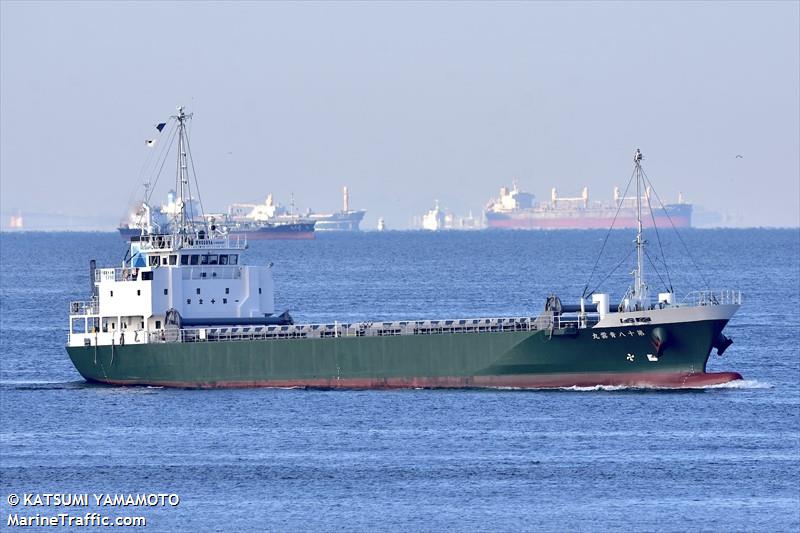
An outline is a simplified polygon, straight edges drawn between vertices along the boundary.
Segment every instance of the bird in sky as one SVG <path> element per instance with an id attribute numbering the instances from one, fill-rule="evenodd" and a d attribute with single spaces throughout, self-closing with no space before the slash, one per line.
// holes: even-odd
<path id="1" fill-rule="evenodd" d="M 743 156 L 738 154 L 734 157 L 736 158 L 741 159 L 743 159 Z"/>

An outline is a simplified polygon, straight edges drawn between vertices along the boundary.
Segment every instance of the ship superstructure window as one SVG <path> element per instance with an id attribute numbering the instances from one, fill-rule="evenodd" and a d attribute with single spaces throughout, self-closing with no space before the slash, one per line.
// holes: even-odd
<path id="1" fill-rule="evenodd" d="M 162 263 L 163 265 L 167 265 L 168 261 L 167 256 L 163 256 L 162 259 Z"/>
<path id="2" fill-rule="evenodd" d="M 140 296 L 141 294 L 141 290 L 137 289 L 137 296 Z"/>
<path id="3" fill-rule="evenodd" d="M 199 304 L 202 305 L 203 303 L 203 299 L 201 299 L 203 298 L 199 299 Z"/>
<path id="4" fill-rule="evenodd" d="M 168 289 L 165 288 L 164 291 L 164 295 L 168 295 Z"/>
<path id="5" fill-rule="evenodd" d="M 158 266 L 159 264 L 159 257 L 157 256 L 150 256 L 149 259 L 149 265 L 152 266 Z"/>
<path id="6" fill-rule="evenodd" d="M 192 254 L 190 260 L 190 264 L 193 265 L 198 265 L 199 257 L 197 254 Z"/>
<path id="7" fill-rule="evenodd" d="M 262 294 L 262 290 L 259 286 L 258 293 L 261 294 Z"/>
<path id="8" fill-rule="evenodd" d="M 161 322 L 158 320 L 156 320 L 155 324 L 155 328 L 157 329 L 161 329 Z"/>
<path id="9" fill-rule="evenodd" d="M 145 281 L 151 281 L 153 278 L 153 272 L 151 271 L 146 271 L 142 272 L 142 280 Z"/>
<path id="10" fill-rule="evenodd" d="M 225 294 L 229 294 L 229 289 L 227 286 L 225 289 Z"/>
<path id="11" fill-rule="evenodd" d="M 230 254 L 228 257 L 228 263 L 231 265 L 236 265 L 238 262 L 238 254 Z"/>
<path id="12" fill-rule="evenodd" d="M 227 265 L 228 263 L 228 255 L 226 254 L 220 254 L 219 257 L 219 264 L 222 265 Z"/>
<path id="13" fill-rule="evenodd" d="M 183 265 L 188 265 L 189 263 L 189 255 L 181 255 L 181 259 L 180 264 Z"/>
<path id="14" fill-rule="evenodd" d="M 110 297 L 113 297 L 114 293 L 113 295 L 113 291 L 114 290 L 110 291 Z"/>
<path id="15" fill-rule="evenodd" d="M 227 298 L 223 298 L 223 299 L 222 303 L 225 304 L 227 304 Z"/>
<path id="16" fill-rule="evenodd" d="M 177 263 L 177 255 L 170 255 L 169 258 L 169 265 L 176 265 Z"/>
<path id="17" fill-rule="evenodd" d="M 191 304 L 191 299 L 187 299 L 186 302 L 187 304 Z"/>
<path id="18" fill-rule="evenodd" d="M 196 288 L 196 294 L 198 294 L 198 296 L 201 292 L 201 290 L 198 286 L 198 288 Z"/>

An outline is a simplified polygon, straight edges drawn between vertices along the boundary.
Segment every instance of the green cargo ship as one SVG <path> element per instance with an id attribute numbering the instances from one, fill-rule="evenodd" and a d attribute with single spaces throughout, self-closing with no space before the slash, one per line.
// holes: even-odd
<path id="1" fill-rule="evenodd" d="M 71 302 L 68 352 L 77 370 L 86 380 L 110 384 L 188 387 L 453 388 L 477 387 L 516 388 L 590 387 L 600 385 L 650 386 L 675 388 L 705 386 L 742 378 L 735 372 L 706 373 L 706 364 L 713 349 L 720 354 L 732 343 L 722 332 L 742 302 L 739 291 L 695 291 L 679 303 L 671 290 L 651 300 L 644 278 L 643 260 L 644 242 L 640 222 L 636 240 L 637 262 L 633 284 L 615 310 L 610 308 L 608 294 L 588 294 L 575 305 L 563 304 L 555 295 L 547 298 L 544 310 L 536 316 L 329 324 L 294 324 L 289 314 L 275 314 L 271 267 L 250 266 L 241 261 L 248 244 L 209 227 L 195 227 L 193 217 L 179 212 L 168 236 L 146 232 L 130 241 L 130 254 L 119 268 L 90 268 L 92 297 L 87 301 Z M 181 198 L 188 197 L 190 158 L 185 126 L 190 116 L 180 107 L 171 132 L 177 138 L 178 164 L 176 186 Z M 641 155 L 637 150 L 633 177 L 642 184 Z"/>

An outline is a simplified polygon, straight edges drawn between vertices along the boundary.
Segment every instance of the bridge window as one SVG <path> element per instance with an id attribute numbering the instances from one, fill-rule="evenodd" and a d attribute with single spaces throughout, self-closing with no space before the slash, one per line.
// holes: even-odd
<path id="1" fill-rule="evenodd" d="M 149 259 L 149 265 L 152 266 L 158 266 L 159 264 L 159 257 L 157 256 L 150 256 Z"/>
<path id="2" fill-rule="evenodd" d="M 208 264 L 211 265 L 217 265 L 218 263 L 218 255 L 216 254 L 209 254 L 208 257 Z"/>
<path id="3" fill-rule="evenodd" d="M 162 264 L 167 266 L 168 260 L 167 256 L 163 256 L 162 259 Z"/>
<path id="4" fill-rule="evenodd" d="M 224 254 L 220 254 L 219 257 L 219 264 L 222 265 L 227 265 L 228 263 L 228 255 Z"/>
<path id="5" fill-rule="evenodd" d="M 180 264 L 183 265 L 188 265 L 189 263 L 189 255 L 181 255 L 181 260 Z"/>
<path id="6" fill-rule="evenodd" d="M 198 265 L 199 256 L 197 254 L 193 254 L 191 255 L 190 264 L 193 265 Z"/>
<path id="7" fill-rule="evenodd" d="M 169 264 L 172 265 L 176 265 L 177 263 L 177 255 L 170 255 L 169 258 Z"/>
<path id="8" fill-rule="evenodd" d="M 156 320 L 155 323 L 155 328 L 157 329 L 161 329 L 161 322 L 158 320 Z"/>
<path id="9" fill-rule="evenodd" d="M 232 265 L 236 265 L 238 261 L 238 255 L 236 254 L 230 254 L 228 257 L 228 264 Z"/>

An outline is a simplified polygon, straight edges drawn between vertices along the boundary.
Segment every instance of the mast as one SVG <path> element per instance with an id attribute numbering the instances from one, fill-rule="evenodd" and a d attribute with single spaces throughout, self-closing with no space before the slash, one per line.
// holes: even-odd
<path id="1" fill-rule="evenodd" d="M 641 151 L 637 148 L 634 158 L 635 168 L 637 193 L 636 197 L 637 219 L 637 233 L 636 237 L 637 265 L 634 275 L 633 300 L 639 304 L 641 309 L 645 307 L 647 298 L 647 287 L 644 280 L 644 247 L 646 243 L 643 238 L 643 232 L 641 210 L 641 195 L 642 175 L 641 162 L 643 158 Z"/>
<path id="2" fill-rule="evenodd" d="M 178 192 L 178 197 L 176 200 L 176 206 L 179 210 L 175 217 L 175 222 L 173 230 L 173 234 L 193 234 L 194 230 L 192 216 L 187 219 L 186 210 L 186 197 L 190 196 L 189 185 L 187 159 L 186 136 L 186 121 L 192 117 L 192 114 L 185 114 L 183 106 L 179 106 L 177 115 L 173 116 L 178 122 L 178 155 L 176 179 L 176 189 Z"/>

